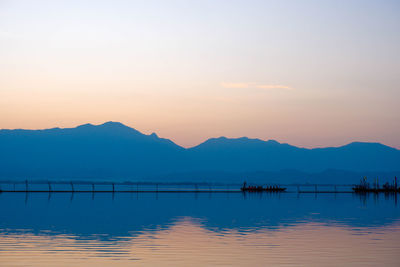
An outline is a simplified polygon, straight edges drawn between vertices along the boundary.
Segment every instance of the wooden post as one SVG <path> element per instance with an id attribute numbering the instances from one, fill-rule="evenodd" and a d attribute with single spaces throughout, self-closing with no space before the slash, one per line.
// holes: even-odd
<path id="1" fill-rule="evenodd" d="M 51 186 L 50 180 L 49 182 L 48 180 L 49 192 L 51 192 L 52 191 Z"/>
<path id="2" fill-rule="evenodd" d="M 115 192 L 115 185 L 116 184 L 112 183 L 113 193 Z"/>
<path id="3" fill-rule="evenodd" d="M 317 192 L 317 185 L 315 185 L 315 192 Z"/>
<path id="4" fill-rule="evenodd" d="M 298 184 L 297 186 L 297 192 L 299 193 L 300 192 L 300 188 Z"/>
<path id="5" fill-rule="evenodd" d="M 74 186 L 72 182 L 73 181 L 70 182 L 71 186 L 72 192 L 74 192 Z"/>
<path id="6" fill-rule="evenodd" d="M 92 184 L 92 192 L 96 191 L 95 190 L 95 187 L 93 182 Z"/>
<path id="7" fill-rule="evenodd" d="M 28 193 L 28 180 L 25 181 L 26 186 L 26 190 Z"/>
<path id="8" fill-rule="evenodd" d="M 158 193 L 158 184 L 156 184 L 156 190 Z"/>

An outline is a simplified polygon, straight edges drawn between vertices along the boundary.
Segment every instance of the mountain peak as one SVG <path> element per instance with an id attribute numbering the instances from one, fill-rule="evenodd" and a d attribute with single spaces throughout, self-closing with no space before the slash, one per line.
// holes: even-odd
<path id="1" fill-rule="evenodd" d="M 215 138 L 211 138 L 202 143 L 197 146 L 196 146 L 191 149 L 195 149 L 207 147 L 212 147 L 216 149 L 221 149 L 222 147 L 221 146 L 225 147 L 230 146 L 230 147 L 239 146 L 241 147 L 246 146 L 250 146 L 252 147 L 261 145 L 276 146 L 281 145 L 280 143 L 274 140 L 270 140 L 266 141 L 260 139 L 254 138 L 243 137 L 235 138 L 229 138 L 222 136 L 221 137 Z"/>
<path id="2" fill-rule="evenodd" d="M 87 128 L 95 126 L 94 125 L 90 123 L 85 123 L 87 124 L 83 124 L 76 127 L 77 128 Z"/>
<path id="3" fill-rule="evenodd" d="M 92 133 L 96 132 L 105 134 L 110 135 L 115 135 L 122 136 L 120 135 L 128 136 L 132 134 L 137 135 L 144 135 L 135 129 L 118 122 L 109 121 L 104 123 L 96 125 L 89 123 L 78 126 L 75 128 L 68 128 L 65 130 L 71 130 L 73 131 L 74 129 L 87 133 Z"/>
<path id="4" fill-rule="evenodd" d="M 153 133 L 148 136 L 150 136 L 154 138 L 159 138 L 157 134 L 154 132 Z"/>
<path id="5" fill-rule="evenodd" d="M 372 149 L 370 148 L 379 149 L 386 149 L 397 150 L 396 148 L 390 147 L 385 145 L 378 142 L 365 142 L 355 141 L 343 146 L 337 148 L 352 149 L 367 149 L 365 148 Z"/>
<path id="6" fill-rule="evenodd" d="M 100 126 L 112 128 L 120 128 L 122 127 L 131 128 L 119 122 L 109 121 L 107 122 L 106 122 L 100 125 L 97 126 Z"/>
<path id="7" fill-rule="evenodd" d="M 114 128 L 131 128 L 119 122 L 117 122 L 109 121 L 98 125 L 96 125 L 89 123 L 83 124 L 76 127 L 79 128 L 90 128 L 94 127 L 109 128 L 109 129 Z"/>
<path id="8" fill-rule="evenodd" d="M 275 140 L 270 139 L 266 141 L 268 144 L 275 145 L 279 145 L 282 143 L 279 143 L 279 142 Z"/>

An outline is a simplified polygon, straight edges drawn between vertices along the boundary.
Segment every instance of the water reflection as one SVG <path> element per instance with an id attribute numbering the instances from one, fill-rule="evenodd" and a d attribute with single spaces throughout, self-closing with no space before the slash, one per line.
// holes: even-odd
<path id="1" fill-rule="evenodd" d="M 0 266 L 55 266 L 86 266 L 125 266 L 134 264 L 156 266 L 199 266 L 216 265 L 259 266 L 266 265 L 307 266 L 372 265 L 398 266 L 400 259 L 400 211 L 396 204 L 394 196 L 339 194 L 319 194 L 316 200 L 314 195 L 280 194 L 119 194 L 54 194 L 50 197 L 46 194 L 10 194 L 0 194 Z"/>

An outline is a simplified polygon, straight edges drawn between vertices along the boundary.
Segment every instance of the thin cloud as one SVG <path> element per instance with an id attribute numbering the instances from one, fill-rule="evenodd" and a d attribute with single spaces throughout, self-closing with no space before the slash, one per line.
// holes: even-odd
<path id="1" fill-rule="evenodd" d="M 289 86 L 278 84 L 266 84 L 248 83 L 238 83 L 222 82 L 221 85 L 224 88 L 248 88 L 267 89 L 279 89 L 292 90 L 293 88 Z"/>

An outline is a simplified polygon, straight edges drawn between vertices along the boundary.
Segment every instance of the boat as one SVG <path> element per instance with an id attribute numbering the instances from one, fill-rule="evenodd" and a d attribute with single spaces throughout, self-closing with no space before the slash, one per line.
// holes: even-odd
<path id="1" fill-rule="evenodd" d="M 246 192 L 282 192 L 286 191 L 286 188 L 278 186 L 279 185 L 272 185 L 264 187 L 260 185 L 256 186 L 247 186 L 247 184 L 248 183 L 244 182 L 242 188 L 241 186 L 241 191 Z"/>

